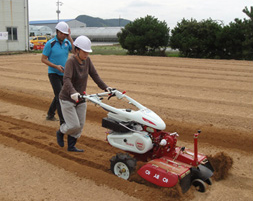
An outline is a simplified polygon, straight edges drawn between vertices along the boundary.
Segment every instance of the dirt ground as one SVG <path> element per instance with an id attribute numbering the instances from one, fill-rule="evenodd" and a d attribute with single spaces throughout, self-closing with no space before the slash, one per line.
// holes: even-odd
<path id="1" fill-rule="evenodd" d="M 178 145 L 193 148 L 193 135 L 198 129 L 202 130 L 199 140 L 199 151 L 207 155 L 211 158 L 220 153 L 231 159 L 232 167 L 223 179 L 213 179 L 213 185 L 209 187 L 205 193 L 199 193 L 192 188 L 185 194 L 181 194 L 178 190 L 157 188 L 149 184 L 140 182 L 136 180 L 126 181 L 113 175 L 110 170 L 110 158 L 120 151 L 108 145 L 105 139 L 106 129 L 101 127 L 101 119 L 106 116 L 106 111 L 88 102 L 87 119 L 83 133 L 77 144 L 78 148 L 83 148 L 85 153 L 75 153 L 67 152 L 66 147 L 61 148 L 57 145 L 55 134 L 59 127 L 59 121 L 53 122 L 45 120 L 48 108 L 53 97 L 53 93 L 47 75 L 47 67 L 40 62 L 41 54 L 26 54 L 24 55 L 0 56 L 0 188 L 0 200 L 8 201 L 47 200 L 134 200 L 190 200 L 194 201 L 203 200 L 210 201 L 217 200 L 253 200 L 253 154 L 253 62 L 247 61 L 190 59 L 129 56 L 91 56 L 93 62 L 103 80 L 109 85 L 127 93 L 128 95 L 154 111 L 164 120 L 167 126 L 166 131 L 179 132 Z M 101 92 L 90 78 L 87 90 L 87 94 Z M 111 103 L 116 106 L 122 107 L 121 103 L 113 99 Z M 222 172 L 228 164 L 223 167 L 218 168 L 216 172 Z"/>

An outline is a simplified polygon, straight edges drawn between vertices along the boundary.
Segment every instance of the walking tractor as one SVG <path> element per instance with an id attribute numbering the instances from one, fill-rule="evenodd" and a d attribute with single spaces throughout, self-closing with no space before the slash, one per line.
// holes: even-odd
<path id="1" fill-rule="evenodd" d="M 119 177 L 127 180 L 135 169 L 137 160 L 145 161 L 146 163 L 136 172 L 144 179 L 156 185 L 163 187 L 174 187 L 179 181 L 183 194 L 189 189 L 191 185 L 194 185 L 199 192 L 206 192 L 206 185 L 212 185 L 211 177 L 214 171 L 212 166 L 205 155 L 198 153 L 198 137 L 201 132 L 199 131 L 194 134 L 194 149 L 193 151 L 186 148 L 177 146 L 177 138 L 179 135 L 175 132 L 165 132 L 166 125 L 162 119 L 155 113 L 128 96 L 124 92 L 114 89 L 110 92 L 105 92 L 88 95 L 85 94 L 80 96 L 81 99 L 86 99 L 108 111 L 108 116 L 102 119 L 102 126 L 108 129 L 107 140 L 111 146 L 118 148 L 126 152 L 120 153 L 110 159 L 112 172 Z M 112 96 L 116 96 L 118 100 L 122 99 L 128 101 L 129 104 L 133 105 L 135 109 L 119 109 L 104 103 L 103 101 L 103 97 L 108 97 L 108 101 Z M 132 157 L 127 153 L 131 153 Z"/>

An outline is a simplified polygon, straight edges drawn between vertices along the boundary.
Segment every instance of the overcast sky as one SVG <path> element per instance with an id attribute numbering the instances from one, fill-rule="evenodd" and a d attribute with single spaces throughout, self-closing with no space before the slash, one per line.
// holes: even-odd
<path id="1" fill-rule="evenodd" d="M 168 27 L 172 28 L 176 26 L 177 22 L 181 22 L 183 18 L 190 20 L 192 18 L 198 21 L 209 19 L 222 21 L 226 25 L 233 21 L 236 18 L 242 19 L 247 17 L 242 11 L 246 5 L 249 9 L 253 4 L 253 0 L 172 0 L 117 0 L 112 0 L 108 1 L 104 0 L 60 0 L 63 3 L 60 7 L 60 19 L 73 19 L 80 15 L 87 15 L 104 19 L 109 19 L 122 18 L 134 21 L 135 19 L 144 17 L 148 15 L 153 16 L 159 20 L 167 22 Z M 57 20 L 57 0 L 45 0 L 41 1 L 35 0 L 29 0 L 29 17 L 30 21 L 39 20 Z"/>

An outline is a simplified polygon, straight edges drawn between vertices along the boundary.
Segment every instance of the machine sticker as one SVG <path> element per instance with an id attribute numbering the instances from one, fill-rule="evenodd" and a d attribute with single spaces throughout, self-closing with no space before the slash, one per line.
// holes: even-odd
<path id="1" fill-rule="evenodd" d="M 143 150 L 145 149 L 145 145 L 142 139 L 141 140 L 140 138 L 136 140 L 135 144 L 137 149 L 142 151 Z"/>
<path id="2" fill-rule="evenodd" d="M 126 145 L 134 147 L 134 144 L 126 142 Z"/>
<path id="3" fill-rule="evenodd" d="M 166 187 L 171 187 L 176 185 L 178 181 L 178 175 L 173 173 L 169 171 L 165 171 L 164 169 L 160 168 L 149 163 L 140 168 L 137 173 L 143 178 L 148 181 L 159 186 Z"/>
<path id="4" fill-rule="evenodd" d="M 140 150 L 141 151 L 145 149 L 145 145 L 142 139 L 137 139 L 135 143 L 136 148 Z"/>
<path id="5" fill-rule="evenodd" d="M 160 179 L 160 175 L 158 174 L 154 174 L 153 178 L 157 180 L 159 180 L 159 178 L 161 182 L 162 181 L 164 183 L 168 183 L 169 179 L 168 181 L 168 178 L 164 177 L 161 179 Z M 145 173 L 146 175 L 150 176 L 152 174 L 150 170 L 146 170 Z"/>

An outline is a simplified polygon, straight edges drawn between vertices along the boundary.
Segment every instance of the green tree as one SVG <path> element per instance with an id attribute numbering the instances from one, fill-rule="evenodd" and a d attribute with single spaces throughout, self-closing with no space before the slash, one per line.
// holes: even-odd
<path id="1" fill-rule="evenodd" d="M 188 20 L 184 19 L 180 22 L 176 24 L 178 25 L 172 30 L 172 34 L 170 40 L 170 44 L 171 48 L 179 50 L 182 56 L 200 58 L 215 58 L 218 51 L 217 44 L 217 35 L 223 27 L 221 25 L 211 19 L 205 20 L 198 22 L 194 19 Z"/>
<path id="2" fill-rule="evenodd" d="M 140 18 L 126 25 L 118 35 L 119 42 L 123 48 L 127 50 L 129 54 L 146 55 L 154 55 L 157 51 L 161 54 L 165 54 L 165 49 L 167 48 L 169 41 L 169 29 L 165 21 L 161 22 L 156 18 L 148 15 L 144 18 Z"/>
<path id="3" fill-rule="evenodd" d="M 244 25 L 245 41 L 243 43 L 243 58 L 249 60 L 253 60 L 253 6 L 251 6 L 250 12 L 249 10 L 246 6 L 244 10 L 243 8 L 243 12 L 250 18 L 249 20 L 245 19 L 244 20 Z"/>
<path id="4" fill-rule="evenodd" d="M 225 26 L 224 27 L 221 32 L 220 32 L 217 40 L 221 51 L 218 54 L 220 58 L 227 59 L 240 59 L 242 58 L 243 50 L 243 41 L 245 41 L 244 29 L 244 25 L 242 20 L 238 19 L 235 19 L 235 21 L 230 23 L 229 25 Z"/>
<path id="5" fill-rule="evenodd" d="M 242 59 L 253 60 L 253 7 L 249 10 L 246 6 L 243 12 L 250 18 L 241 20 L 237 18 L 232 22 L 225 26 L 218 23 L 210 19 L 198 22 L 194 19 L 188 20 L 184 19 L 180 22 L 177 25 L 172 31 L 172 34 L 170 38 L 170 44 L 171 48 L 179 50 L 181 56 L 189 57 L 202 58 L 209 58 L 232 59 Z"/>
<path id="6" fill-rule="evenodd" d="M 237 18 L 232 22 L 228 24 L 230 25 L 224 26 L 224 27 L 220 33 L 218 39 L 218 43 L 220 47 L 221 51 L 218 55 L 222 58 L 227 59 L 243 59 L 252 60 L 253 58 L 253 7 L 251 7 L 251 12 L 246 8 L 242 11 L 251 19 L 246 19 L 242 20 Z"/>
<path id="7" fill-rule="evenodd" d="M 246 6 L 243 10 L 243 11 L 251 20 L 252 22 L 253 20 L 253 6 L 251 6 L 250 12 L 249 10 Z"/>

